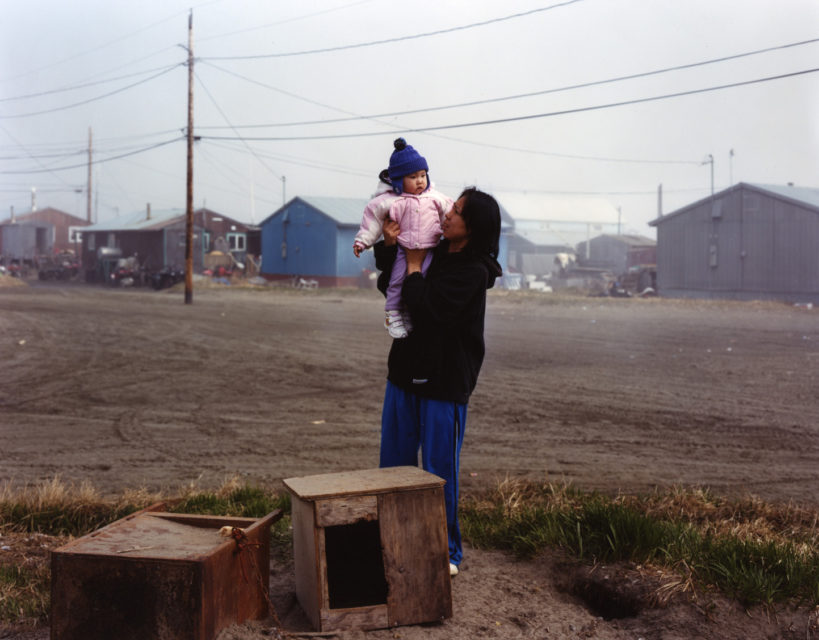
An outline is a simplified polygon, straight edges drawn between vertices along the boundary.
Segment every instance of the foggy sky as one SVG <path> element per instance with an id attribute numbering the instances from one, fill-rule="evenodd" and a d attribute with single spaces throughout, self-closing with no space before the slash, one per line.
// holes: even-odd
<path id="1" fill-rule="evenodd" d="M 6 0 L 0 25 L 0 218 L 30 210 L 32 186 L 37 189 L 37 208 L 53 206 L 86 218 L 88 127 L 94 132 L 93 210 L 100 221 L 150 206 L 154 209 L 185 208 L 188 13 L 193 9 L 194 93 L 195 170 L 194 202 L 243 221 L 259 222 L 292 197 L 299 195 L 369 198 L 398 131 L 427 158 L 434 185 L 451 196 L 470 183 L 488 191 L 602 197 L 621 209 L 624 231 L 654 236 L 647 222 L 657 216 L 657 186 L 662 183 L 665 213 L 711 194 L 711 153 L 716 191 L 738 182 L 816 186 L 819 155 L 819 73 L 819 42 L 686 69 L 560 91 L 552 90 L 670 68 L 819 38 L 819 4 L 813 0 L 572 0 L 557 1 L 421 0 L 408 4 L 382 0 L 209 0 L 192 4 L 172 0 L 143 2 Z M 606 108 L 601 106 L 802 72 L 811 73 L 708 92 Z"/>

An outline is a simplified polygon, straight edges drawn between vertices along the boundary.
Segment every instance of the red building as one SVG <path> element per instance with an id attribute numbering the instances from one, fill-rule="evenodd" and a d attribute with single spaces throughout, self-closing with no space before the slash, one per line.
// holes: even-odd
<path id="1" fill-rule="evenodd" d="M 67 252 L 78 253 L 81 245 L 81 229 L 91 224 L 83 219 L 51 207 L 15 215 L 13 220 L 9 218 L 0 222 L 0 246 L 2 246 L 3 228 L 17 224 L 33 224 L 40 228 L 48 229 L 41 241 L 38 238 L 37 254 Z"/>

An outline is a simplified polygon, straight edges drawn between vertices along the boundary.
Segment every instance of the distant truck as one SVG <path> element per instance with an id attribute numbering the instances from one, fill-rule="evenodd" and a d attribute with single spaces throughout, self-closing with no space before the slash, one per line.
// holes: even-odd
<path id="1" fill-rule="evenodd" d="M 70 253 L 61 253 L 51 256 L 39 256 L 36 261 L 37 269 L 37 275 L 39 280 L 55 280 L 66 281 L 75 278 L 79 272 L 79 264 L 75 256 Z"/>

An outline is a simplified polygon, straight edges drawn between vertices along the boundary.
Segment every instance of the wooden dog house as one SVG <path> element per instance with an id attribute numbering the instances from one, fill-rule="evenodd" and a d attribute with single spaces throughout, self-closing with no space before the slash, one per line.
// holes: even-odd
<path id="1" fill-rule="evenodd" d="M 292 514 L 297 598 L 317 631 L 351 629 L 371 629 L 443 620 L 452 616 L 451 589 L 443 486 L 446 481 L 415 467 L 395 467 L 285 479 L 284 483 L 292 495 Z"/>

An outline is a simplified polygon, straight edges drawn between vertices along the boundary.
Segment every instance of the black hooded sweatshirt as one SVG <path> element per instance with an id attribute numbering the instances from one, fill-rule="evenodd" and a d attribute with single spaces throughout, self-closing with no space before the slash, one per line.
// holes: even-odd
<path id="1" fill-rule="evenodd" d="M 466 252 L 448 252 L 448 242 L 444 239 L 433 251 L 433 255 L 427 274 L 413 273 L 405 278 L 402 289 L 402 300 L 409 310 L 413 327 L 407 338 L 393 340 L 388 360 L 388 379 L 396 386 L 424 397 L 466 404 L 474 389 L 485 353 L 484 324 L 487 291 L 502 273 L 498 262 L 489 256 L 476 256 Z M 387 247 L 380 241 L 374 248 L 377 269 L 382 270 L 377 287 L 385 294 L 397 250 L 395 245 Z"/>

